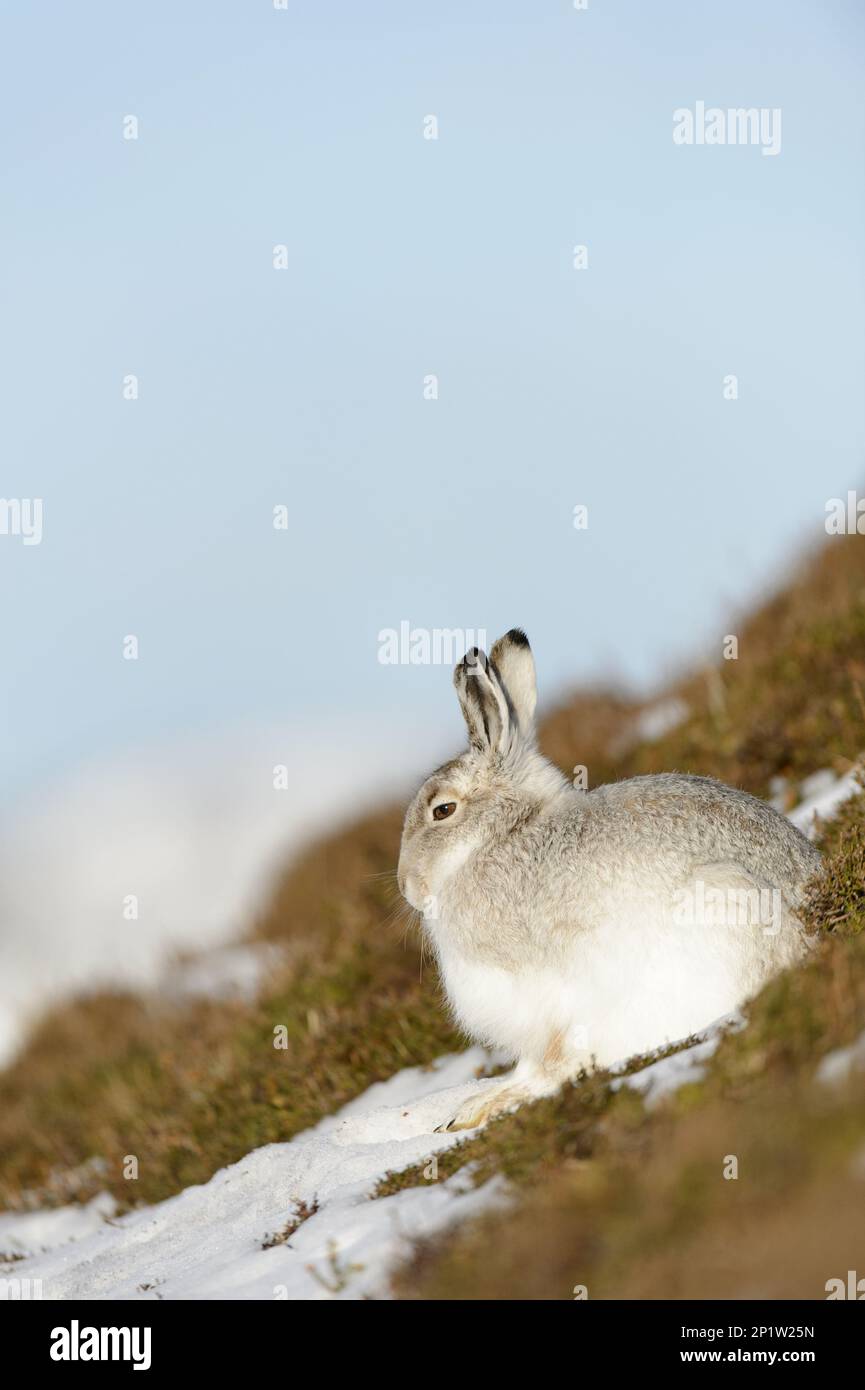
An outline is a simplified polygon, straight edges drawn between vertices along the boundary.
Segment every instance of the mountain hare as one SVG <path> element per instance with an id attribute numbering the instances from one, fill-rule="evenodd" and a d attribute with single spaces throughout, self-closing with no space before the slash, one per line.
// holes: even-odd
<path id="1" fill-rule="evenodd" d="M 820 865 L 819 853 L 780 813 L 750 795 L 708 778 L 677 773 L 643 776 L 586 791 L 576 789 L 535 747 L 535 665 L 526 635 L 515 628 L 495 643 L 489 658 L 475 647 L 457 666 L 453 677 L 469 736 L 469 751 L 436 770 L 419 789 L 406 814 L 398 870 L 400 891 L 423 916 L 453 1014 L 471 1037 L 512 1054 L 517 1068 L 463 1105 L 445 1129 L 471 1129 L 531 1098 L 551 1093 L 583 1067 L 605 1065 L 684 1037 L 736 1008 L 775 972 L 803 955 L 808 941 L 794 911 L 802 886 Z"/>

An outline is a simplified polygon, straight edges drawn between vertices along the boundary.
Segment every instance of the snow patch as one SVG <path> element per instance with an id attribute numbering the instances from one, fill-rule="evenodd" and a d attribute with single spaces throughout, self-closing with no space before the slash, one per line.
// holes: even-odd
<path id="1" fill-rule="evenodd" d="M 840 1085 L 858 1071 L 865 1070 L 865 1033 L 863 1033 L 856 1042 L 845 1048 L 834 1050 L 822 1058 L 815 1073 L 817 1081 L 826 1085 Z"/>
<path id="2" fill-rule="evenodd" d="M 690 713 L 688 705 L 680 697 L 666 697 L 645 708 L 629 722 L 619 735 L 611 741 L 609 751 L 612 756 L 621 756 L 642 743 L 654 743 L 683 723 Z"/>
<path id="3" fill-rule="evenodd" d="M 788 815 L 789 820 L 810 839 L 814 838 L 817 826 L 817 818 L 830 818 L 845 801 L 863 790 L 857 774 L 859 769 L 855 768 L 839 778 L 829 769 L 820 770 L 803 781 L 800 788 L 801 802 Z"/>
<path id="4" fill-rule="evenodd" d="M 110 1194 L 102 1192 L 85 1205 L 74 1205 L 17 1215 L 0 1215 L 0 1266 L 5 1259 L 36 1251 L 47 1252 L 67 1243 L 78 1240 L 101 1229 L 115 1214 L 116 1202 Z"/>
<path id="5" fill-rule="evenodd" d="M 244 945 L 215 949 L 178 962 L 165 969 L 156 987 L 158 997 L 179 1002 L 199 998 L 221 1001 L 238 1001 L 253 1002 L 270 973 L 287 959 L 287 954 L 280 946 L 269 943 L 251 943 Z"/>
<path id="6" fill-rule="evenodd" d="M 283 1144 L 267 1145 L 215 1174 L 208 1183 L 188 1189 L 158 1205 L 136 1210 L 106 1225 L 112 1209 L 105 1194 L 87 1207 L 0 1217 L 0 1251 L 29 1253 L 4 1272 L 6 1278 L 40 1279 L 45 1299 L 227 1298 L 308 1300 L 388 1297 L 388 1274 L 415 1242 L 507 1199 L 502 1180 L 472 1188 L 465 1173 L 443 1182 L 435 1179 L 435 1158 L 465 1136 L 432 1132 L 477 1086 L 476 1073 L 491 1060 L 482 1048 L 475 1048 L 425 1068 L 410 1068 L 379 1084 L 312 1129 Z M 387 1198 L 370 1200 L 370 1192 L 383 1174 L 412 1167 L 427 1169 L 430 1179 Z M 319 1205 L 285 1242 L 262 1248 L 267 1239 L 285 1228 L 302 1204 L 311 1209 Z"/>
<path id="7" fill-rule="evenodd" d="M 741 1014 L 735 1013 L 719 1019 L 702 1032 L 691 1046 L 648 1063 L 638 1071 L 616 1079 L 612 1084 L 613 1090 L 625 1085 L 640 1092 L 649 1108 L 672 1095 L 681 1087 L 701 1079 L 705 1071 L 705 1065 L 716 1050 L 724 1034 L 745 1027 L 746 1020 Z"/>
<path id="8" fill-rule="evenodd" d="M 371 1087 L 332 1116 L 287 1143 L 267 1145 L 215 1174 L 209 1182 L 110 1222 L 114 1205 L 106 1193 L 85 1207 L 0 1216 L 0 1252 L 26 1254 L 4 1272 L 4 1278 L 39 1279 L 46 1299 L 268 1299 L 305 1300 L 388 1298 L 390 1273 L 418 1241 L 511 1200 L 504 1179 L 496 1178 L 476 1189 L 465 1169 L 446 1181 L 437 1179 L 436 1156 L 461 1142 L 466 1135 L 434 1132 L 483 1082 L 476 1075 L 496 1059 L 477 1046 L 427 1067 L 409 1068 Z M 682 1053 L 659 1059 L 613 1084 L 637 1087 L 652 1105 L 698 1075 L 724 1030 L 736 1020 L 722 1019 Z M 420 1184 L 372 1201 L 370 1194 L 382 1175 L 411 1168 L 420 1170 Z M 306 1213 L 295 1231 L 278 1240 L 288 1225 Z"/>

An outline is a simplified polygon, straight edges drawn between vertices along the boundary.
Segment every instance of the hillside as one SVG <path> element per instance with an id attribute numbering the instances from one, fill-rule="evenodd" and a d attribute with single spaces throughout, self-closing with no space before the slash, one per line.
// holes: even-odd
<path id="1" fill-rule="evenodd" d="M 575 1285 L 586 1285 L 591 1297 L 822 1297 L 826 1280 L 856 1266 L 865 1242 L 865 1072 L 854 1049 L 865 1031 L 865 797 L 860 792 L 817 828 L 828 866 L 809 898 L 808 917 L 821 942 L 806 964 L 771 984 L 748 1010 L 747 1027 L 723 1031 L 713 1053 L 657 1104 L 609 1074 L 596 1074 L 462 1142 L 440 1145 L 436 1182 L 458 1180 L 475 1191 L 502 1177 L 510 1184 L 511 1203 L 463 1222 L 448 1239 L 419 1222 L 414 1253 L 395 1273 L 393 1290 L 403 1298 L 570 1298 Z M 267 963 L 257 996 L 230 999 L 102 994 L 73 1002 L 45 1016 L 22 1055 L 0 1080 L 0 1203 L 11 1212 L 42 1209 L 110 1194 L 114 1212 L 170 1198 L 265 1145 L 299 1136 L 378 1082 L 461 1050 L 393 879 L 401 817 L 396 806 L 335 832 L 292 862 L 246 944 Z M 830 540 L 773 599 L 738 626 L 738 659 L 715 664 L 689 674 L 649 702 L 602 690 L 579 693 L 547 716 L 542 728 L 543 750 L 565 769 L 585 764 L 591 782 L 672 768 L 715 775 L 791 810 L 809 792 L 851 772 L 865 746 L 865 555 L 858 536 Z M 383 1202 L 431 1183 L 415 1152 L 389 1176 L 366 1172 L 363 1201 Z M 735 1181 L 723 1176 L 731 1155 L 739 1164 Z M 124 1177 L 130 1155 L 137 1159 L 137 1179 Z M 496 1260 L 487 1258 L 494 1220 Z"/>

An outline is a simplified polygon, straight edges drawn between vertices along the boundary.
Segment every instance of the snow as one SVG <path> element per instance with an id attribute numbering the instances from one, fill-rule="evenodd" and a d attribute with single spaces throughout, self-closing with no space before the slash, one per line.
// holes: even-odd
<path id="1" fill-rule="evenodd" d="M 102 1229 L 106 1221 L 114 1216 L 117 1203 L 109 1193 L 101 1193 L 84 1205 L 70 1205 L 57 1209 L 51 1209 L 12 1216 L 0 1214 L 0 1265 L 3 1257 L 16 1256 L 23 1251 L 47 1249 L 68 1242 L 75 1241 Z"/>
<path id="2" fill-rule="evenodd" d="M 835 813 L 842 803 L 863 790 L 857 774 L 859 769 L 855 768 L 839 778 L 829 769 L 823 769 L 804 780 L 800 787 L 801 803 L 787 814 L 791 822 L 809 838 L 813 838 L 816 832 L 818 818 L 829 818 Z"/>
<path id="3" fill-rule="evenodd" d="M 705 1071 L 705 1065 L 713 1054 L 725 1032 L 745 1027 L 745 1018 L 740 1014 L 730 1014 L 709 1025 L 695 1040 L 691 1046 L 648 1063 L 638 1071 L 614 1080 L 612 1086 L 617 1089 L 624 1085 L 637 1090 L 641 1093 L 648 1108 L 652 1108 L 661 1101 L 668 1098 L 681 1087 L 701 1079 Z"/>
<path id="4" fill-rule="evenodd" d="M 719 1037 L 707 1037 L 689 1049 L 661 1058 L 643 1070 L 613 1082 L 614 1090 L 624 1084 L 639 1091 L 643 1096 L 648 1107 L 652 1108 L 661 1100 L 667 1098 L 683 1085 L 700 1080 L 704 1073 L 704 1065 L 717 1048 Z"/>
<path id="5" fill-rule="evenodd" d="M 253 1001 L 271 972 L 285 960 L 287 954 L 280 946 L 268 943 L 249 943 L 230 947 L 214 949 L 168 966 L 164 971 L 156 987 L 159 997 L 179 1002 L 196 998 L 205 998 L 222 1001 L 233 1000 Z"/>
<path id="6" fill-rule="evenodd" d="M 671 696 L 657 701 L 643 710 L 630 721 L 622 732 L 611 741 L 609 752 L 614 756 L 620 756 L 642 743 L 654 743 L 683 723 L 690 713 L 688 705 L 679 697 Z"/>
<path id="7" fill-rule="evenodd" d="M 428 1068 L 410 1068 L 377 1085 L 314 1128 L 285 1143 L 265 1146 L 215 1174 L 208 1183 L 188 1189 L 160 1204 L 136 1210 L 108 1224 L 114 1206 L 105 1194 L 87 1206 L 33 1213 L 0 1215 L 0 1253 L 27 1253 L 1 1272 L 6 1279 L 40 1279 L 44 1299 L 224 1298 L 349 1299 L 387 1296 L 388 1273 L 413 1242 L 507 1199 L 499 1179 L 474 1189 L 466 1174 L 438 1181 L 429 1165 L 436 1155 L 459 1143 L 463 1135 L 432 1132 L 479 1084 L 475 1074 L 491 1060 L 482 1048 L 474 1048 L 461 1055 L 445 1058 Z M 373 1201 L 369 1194 L 384 1173 L 413 1167 L 430 1171 L 421 1186 Z M 288 1241 L 263 1250 L 263 1242 L 283 1229 L 301 1203 L 320 1205 Z"/>
<path id="8" fill-rule="evenodd" d="M 845 1048 L 835 1050 L 827 1054 L 821 1059 L 816 1072 L 816 1078 L 820 1083 L 828 1085 L 839 1085 L 846 1081 L 854 1072 L 865 1070 L 865 1033 L 862 1033 L 856 1042 Z"/>
<path id="9" fill-rule="evenodd" d="M 208 1183 L 188 1189 L 155 1206 L 141 1208 L 111 1221 L 115 1205 L 105 1193 L 86 1206 L 0 1216 L 0 1253 L 24 1256 L 0 1271 L 0 1279 L 40 1280 L 45 1299 L 274 1299 L 303 1300 L 388 1298 L 390 1273 L 416 1242 L 510 1200 L 505 1182 L 498 1177 L 475 1189 L 465 1168 L 447 1181 L 437 1176 L 435 1156 L 460 1143 L 466 1135 L 433 1132 L 474 1090 L 491 1083 L 477 1080 L 478 1072 L 498 1059 L 477 1046 L 425 1068 L 409 1068 L 374 1086 L 313 1128 L 282 1144 L 267 1145 L 215 1174 Z M 684 1053 L 661 1059 L 615 1083 L 637 1087 L 653 1105 L 696 1076 L 730 1020 L 721 1020 Z M 393 1195 L 371 1200 L 372 1190 L 385 1172 L 420 1169 L 422 1182 Z M 304 1205 L 312 1212 L 286 1241 L 263 1248 Z"/>
<path id="10" fill-rule="evenodd" d="M 682 724 L 689 714 L 689 708 L 683 700 L 677 697 L 669 697 L 642 711 L 635 721 L 635 730 L 639 739 L 651 743 L 659 741 L 663 736 Z"/>

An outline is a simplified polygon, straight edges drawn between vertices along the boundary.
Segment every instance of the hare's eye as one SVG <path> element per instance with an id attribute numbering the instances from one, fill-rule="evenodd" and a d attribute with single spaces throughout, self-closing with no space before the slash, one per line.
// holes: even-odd
<path id="1" fill-rule="evenodd" d="M 437 822 L 445 819 L 452 815 L 456 808 L 456 802 L 440 803 L 433 810 L 433 817 Z"/>

